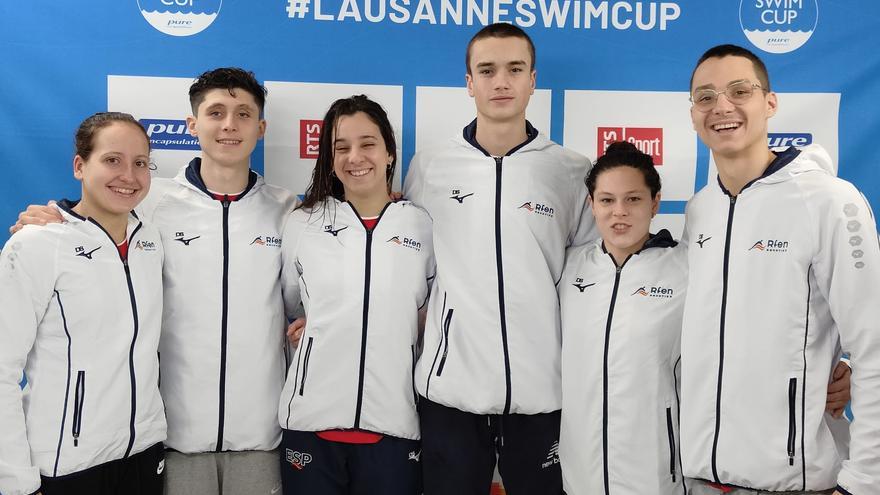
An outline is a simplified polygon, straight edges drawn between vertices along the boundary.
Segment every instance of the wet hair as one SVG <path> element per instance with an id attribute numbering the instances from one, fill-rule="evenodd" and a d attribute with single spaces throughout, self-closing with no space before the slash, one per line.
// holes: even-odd
<path id="1" fill-rule="evenodd" d="M 528 48 L 531 58 L 530 70 L 534 70 L 536 65 L 536 53 L 534 43 L 524 30 L 514 25 L 507 23 L 496 23 L 485 26 L 481 29 L 472 37 L 467 46 L 466 55 L 466 73 L 471 75 L 471 68 L 470 66 L 472 46 L 478 41 L 488 38 L 506 38 L 511 37 L 523 39 L 527 42 Z"/>
<path id="2" fill-rule="evenodd" d="M 342 183 L 333 173 L 335 157 L 334 134 L 340 117 L 363 113 L 378 127 L 388 153 L 392 158 L 392 163 L 386 170 L 386 181 L 389 192 L 397 162 L 396 142 L 393 129 L 385 111 L 379 104 L 364 95 L 357 95 L 336 100 L 330 107 L 324 117 L 320 135 L 318 154 L 310 185 L 299 208 L 312 209 L 316 204 L 325 202 L 330 196 L 340 201 L 344 200 L 344 188 Z"/>
<path id="3" fill-rule="evenodd" d="M 100 112 L 92 115 L 84 120 L 79 126 L 75 134 L 74 144 L 75 154 L 80 156 L 84 160 L 88 160 L 93 151 L 95 138 L 99 131 L 117 122 L 131 124 L 142 132 L 149 149 L 150 143 L 149 137 L 143 126 L 131 115 L 127 113 L 117 112 Z"/>
<path id="4" fill-rule="evenodd" d="M 226 89 L 230 95 L 235 96 L 235 89 L 241 89 L 252 95 L 262 115 L 264 108 L 267 91 L 265 87 L 258 82 L 253 72 L 235 67 L 231 68 L 218 68 L 202 73 L 189 88 L 189 98 L 193 114 L 197 114 L 198 107 L 204 100 L 207 92 L 214 89 Z"/>
<path id="5" fill-rule="evenodd" d="M 769 92 L 771 89 L 768 71 L 765 64 L 758 56 L 748 49 L 732 44 L 722 44 L 711 48 L 704 53 L 699 59 L 692 72 L 690 80 L 689 88 L 693 90 L 693 78 L 696 71 L 702 63 L 712 58 L 722 58 L 730 56 L 746 58 L 752 62 L 757 78 L 763 89 Z"/>
<path id="6" fill-rule="evenodd" d="M 596 160 L 585 181 L 591 199 L 595 191 L 598 178 L 601 174 L 609 170 L 620 167 L 631 167 L 642 173 L 645 182 L 653 198 L 661 191 L 661 179 L 654 165 L 652 157 L 640 151 L 631 143 L 623 141 L 617 141 L 608 146 L 606 153 Z"/>

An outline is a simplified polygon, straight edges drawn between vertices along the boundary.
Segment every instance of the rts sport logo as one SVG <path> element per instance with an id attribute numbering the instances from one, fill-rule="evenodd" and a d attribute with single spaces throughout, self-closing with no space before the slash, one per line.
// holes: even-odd
<path id="1" fill-rule="evenodd" d="M 222 4 L 222 0 L 137 0 L 138 6 L 145 19 L 156 29 L 165 34 L 175 36 L 188 36 L 196 34 L 210 26 L 219 14 Z"/>
<path id="2" fill-rule="evenodd" d="M 597 152 L 596 156 L 602 156 L 610 145 L 614 142 L 619 141 L 626 141 L 631 143 L 642 152 L 651 156 L 655 165 L 663 165 L 663 128 L 655 128 L 617 127 L 598 127 L 597 146 Z"/>
<path id="3" fill-rule="evenodd" d="M 319 144 L 322 124 L 323 120 L 306 120 L 300 120 L 300 159 L 318 159 L 318 154 Z"/>
<path id="4" fill-rule="evenodd" d="M 786 53 L 796 50 L 806 43 L 815 30 L 818 20 L 818 0 L 741 0 L 740 7 L 740 22 L 742 30 L 751 43 L 758 48 L 769 53 Z"/>
<path id="5" fill-rule="evenodd" d="M 200 150 L 199 142 L 197 138 L 189 134 L 185 120 L 149 119 L 141 119 L 140 122 L 147 131 L 150 141 L 151 149 L 190 150 Z"/>

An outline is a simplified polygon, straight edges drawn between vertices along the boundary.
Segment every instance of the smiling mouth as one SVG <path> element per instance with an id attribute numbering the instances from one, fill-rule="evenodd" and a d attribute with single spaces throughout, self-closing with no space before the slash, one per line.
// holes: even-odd
<path id="1" fill-rule="evenodd" d="M 369 173 L 372 169 L 368 168 L 369 169 L 351 170 L 347 171 L 348 174 L 355 177 L 360 177 L 365 175 Z"/>
<path id="2" fill-rule="evenodd" d="M 743 124 L 736 122 L 728 122 L 726 123 L 713 124 L 711 127 L 713 131 L 720 132 L 725 132 L 725 131 L 729 132 L 739 128 Z"/>
<path id="3" fill-rule="evenodd" d="M 631 227 L 627 224 L 617 223 L 611 226 L 612 230 L 615 232 L 621 233 L 626 231 Z"/>
<path id="4" fill-rule="evenodd" d="M 216 141 L 216 142 L 220 144 L 227 145 L 237 145 L 241 143 L 241 140 L 225 139 L 220 139 Z"/>
<path id="5" fill-rule="evenodd" d="M 115 193 L 119 195 L 126 196 L 131 196 L 135 194 L 136 190 L 134 189 L 129 188 L 113 187 L 111 185 L 110 189 Z"/>

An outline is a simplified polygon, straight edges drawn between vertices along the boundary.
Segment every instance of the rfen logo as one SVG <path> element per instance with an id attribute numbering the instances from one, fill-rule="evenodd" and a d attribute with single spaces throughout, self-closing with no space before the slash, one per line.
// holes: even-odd
<path id="1" fill-rule="evenodd" d="M 655 128 L 617 127 L 598 127 L 597 150 L 596 157 L 604 155 L 607 149 L 613 142 L 620 141 L 626 141 L 636 146 L 640 151 L 651 156 L 655 165 L 663 165 L 663 128 Z"/>
<path id="2" fill-rule="evenodd" d="M 187 130 L 186 122 L 182 120 L 142 119 L 139 121 L 145 128 L 150 139 L 151 149 L 200 150 L 198 139 L 190 135 Z"/>
<path id="3" fill-rule="evenodd" d="M 320 137 L 323 120 L 306 120 L 304 119 L 300 121 L 300 159 L 318 159 L 318 154 Z"/>
<path id="4" fill-rule="evenodd" d="M 790 146 L 803 147 L 813 143 L 813 134 L 805 133 L 768 133 L 768 146 L 771 148 L 786 148 Z"/>

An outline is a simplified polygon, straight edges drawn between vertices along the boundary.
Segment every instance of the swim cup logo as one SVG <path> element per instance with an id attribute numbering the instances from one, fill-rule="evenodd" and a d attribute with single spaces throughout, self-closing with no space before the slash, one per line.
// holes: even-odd
<path id="1" fill-rule="evenodd" d="M 218 15 L 222 4 L 222 0 L 136 0 L 143 16 L 154 28 L 165 34 L 173 36 L 189 36 L 199 33 L 211 25 Z"/>
<path id="2" fill-rule="evenodd" d="M 741 0 L 740 9 L 740 22 L 742 30 L 751 43 L 758 48 L 769 53 L 786 53 L 796 50 L 806 43 L 813 33 L 816 27 L 818 19 L 818 7 L 817 0 Z"/>

